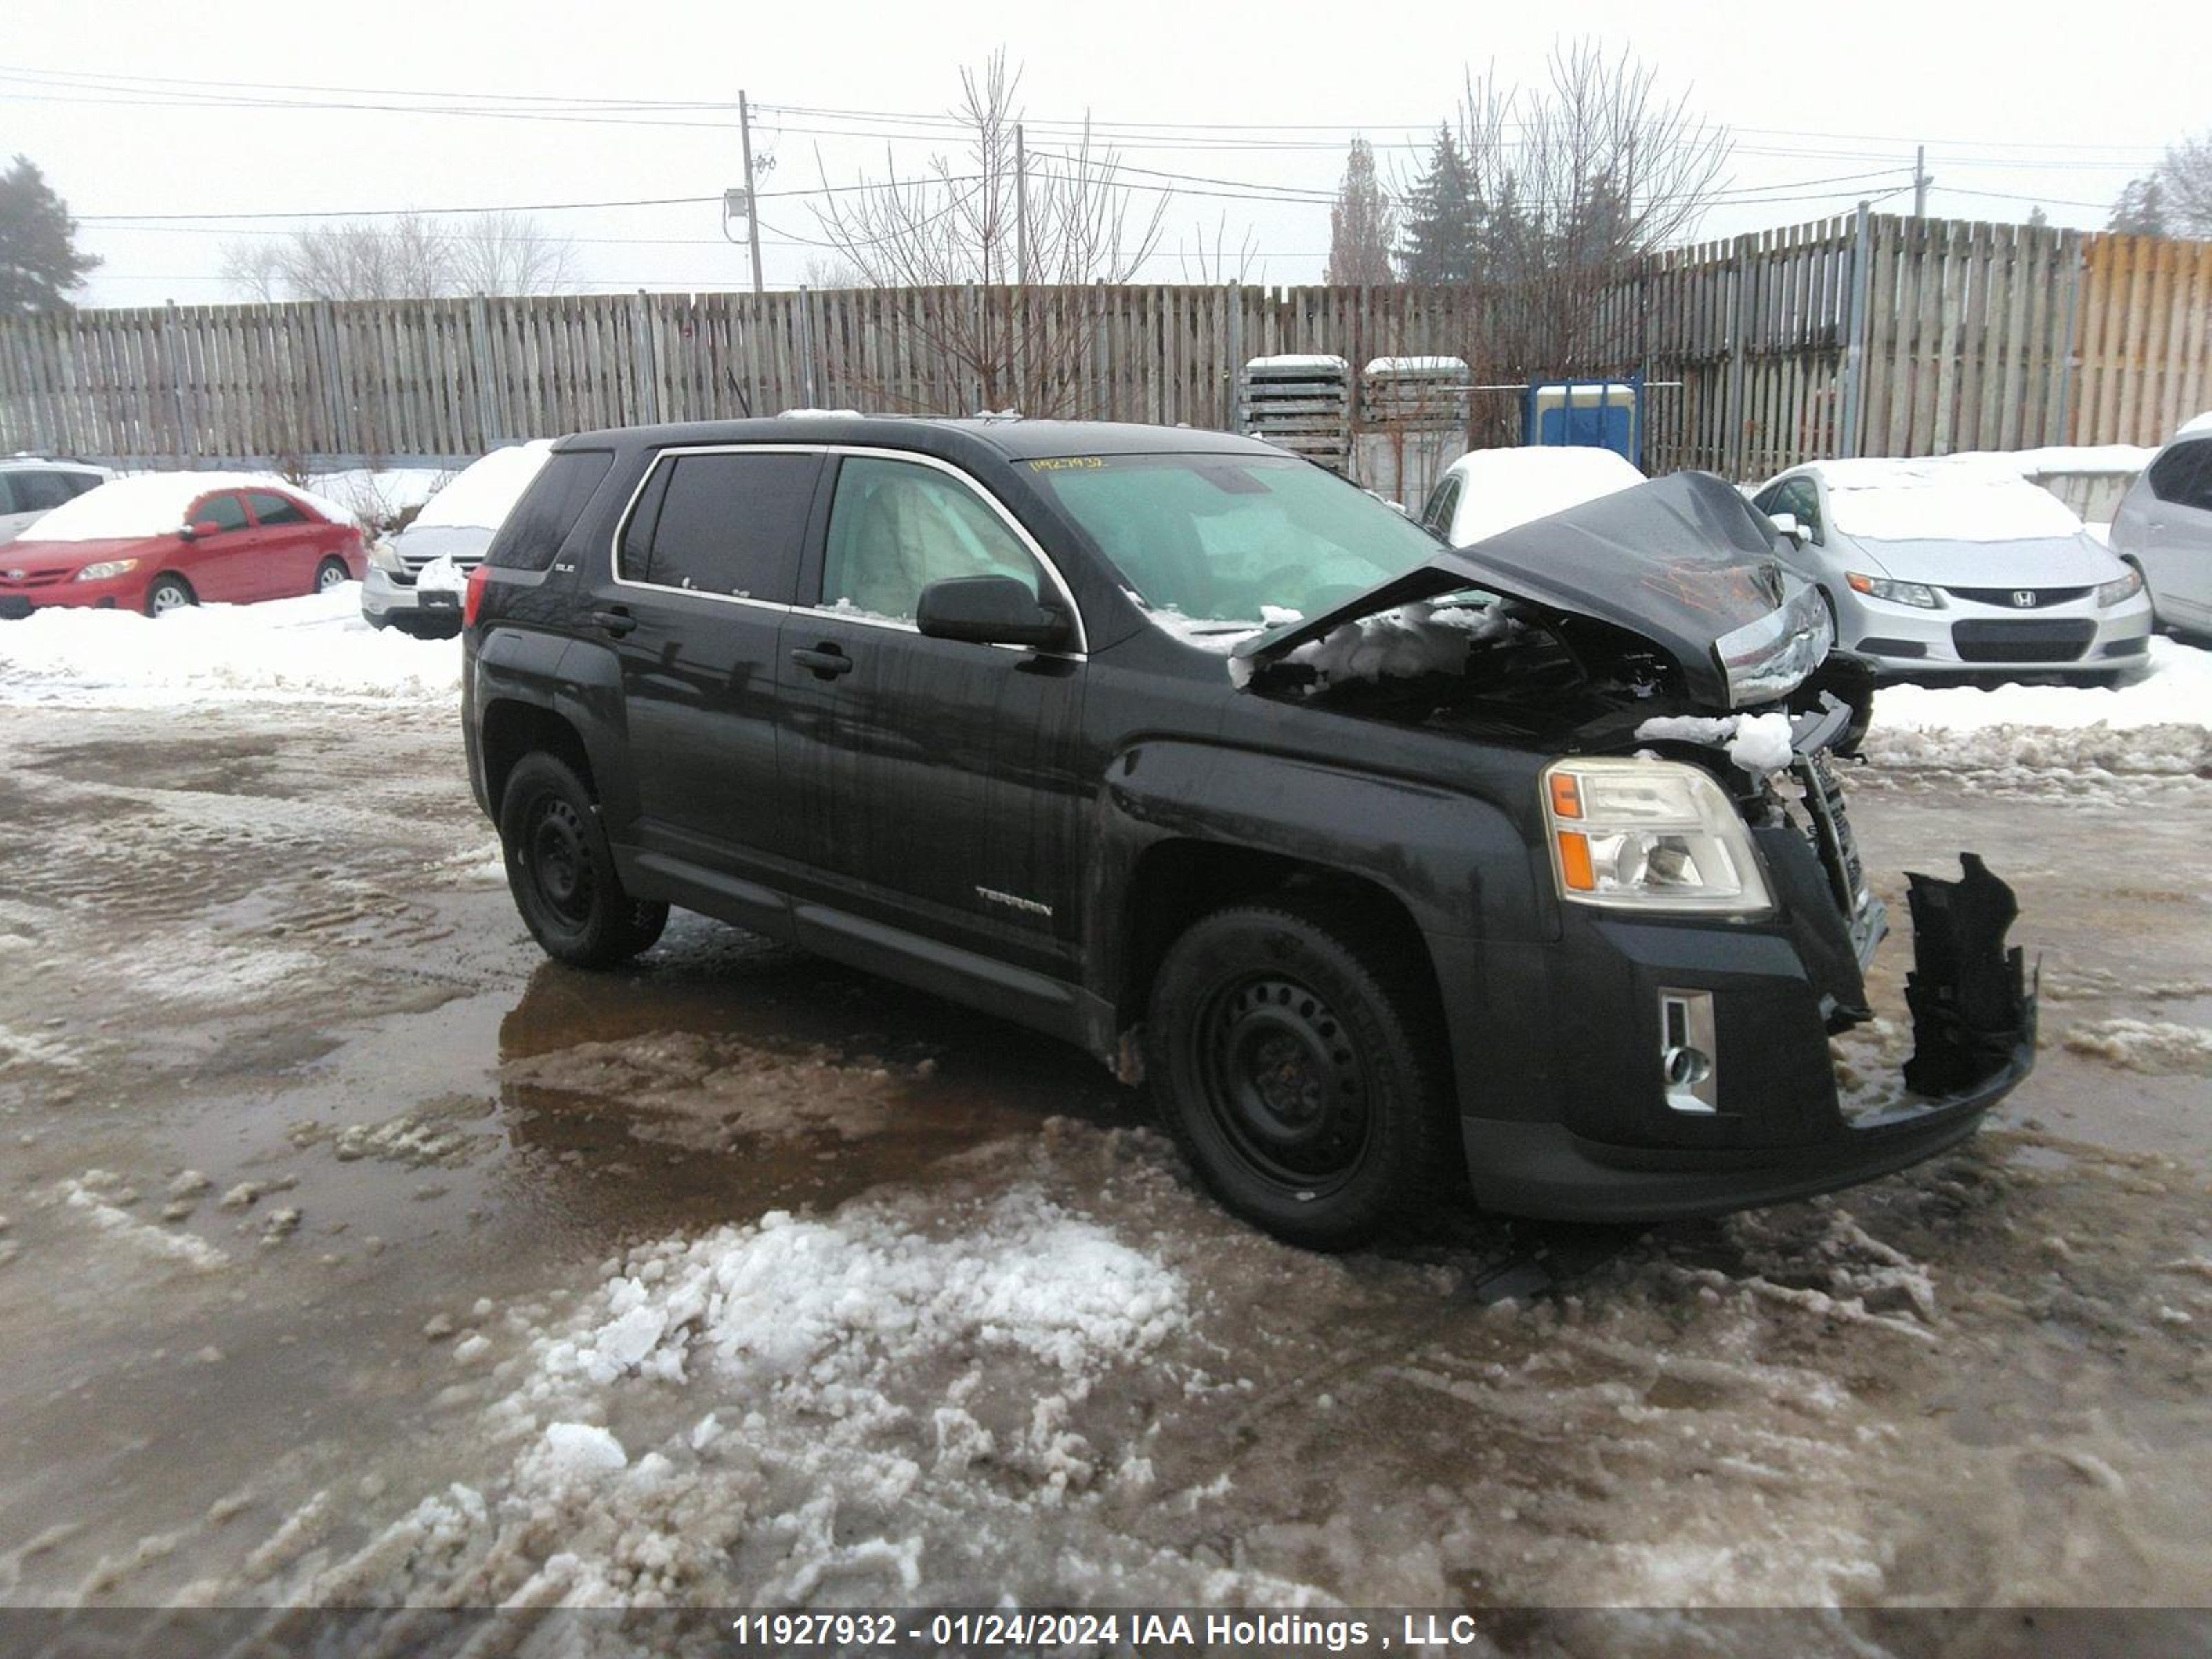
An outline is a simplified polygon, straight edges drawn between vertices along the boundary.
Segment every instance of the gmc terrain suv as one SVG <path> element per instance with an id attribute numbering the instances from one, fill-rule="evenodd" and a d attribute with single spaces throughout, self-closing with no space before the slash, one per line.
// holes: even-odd
<path id="1" fill-rule="evenodd" d="M 1819 595 L 1778 568 L 1773 527 L 1719 479 L 1686 474 L 1638 486 L 1455 551 L 1355 486 L 1258 442 L 1215 433 L 1124 425 L 837 417 L 615 430 L 563 439 L 471 579 L 464 602 L 467 760 L 525 921 L 555 957 L 606 965 L 649 947 L 678 904 L 1062 1036 L 1149 1089 L 1194 1170 L 1229 1208 L 1295 1243 L 1345 1248 L 1465 1182 L 1485 1206 L 1540 1217 L 1629 1220 L 1712 1212 L 1834 1188 L 1903 1167 L 1958 1141 L 2032 1066 L 2035 1005 L 2006 936 L 2013 896 L 1970 854 L 1956 883 L 1913 877 L 1915 1050 L 1902 1096 L 1859 1111 L 1839 1101 L 1828 1037 L 1869 1016 L 1862 975 L 1887 927 L 1867 887 L 1833 764 L 1864 731 L 1871 674 L 1830 647 Z"/>

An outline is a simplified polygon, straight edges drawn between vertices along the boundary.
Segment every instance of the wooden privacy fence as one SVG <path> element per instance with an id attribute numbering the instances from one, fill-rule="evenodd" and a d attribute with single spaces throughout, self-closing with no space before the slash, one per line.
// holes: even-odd
<path id="1" fill-rule="evenodd" d="M 1938 453 L 2067 442 L 2157 442 L 2212 399 L 2212 244 L 1864 214 L 1667 252 L 1594 294 L 1579 310 L 1571 362 L 1518 361 L 1500 342 L 1523 338 L 1527 296 L 1488 289 L 1132 286 L 928 289 L 306 303 L 70 312 L 0 323 L 0 447 L 141 463 L 469 458 L 501 441 L 601 426 L 732 416 L 807 405 L 961 414 L 1009 402 L 1028 412 L 1234 428 L 1238 365 L 1253 356 L 1312 351 L 1348 359 L 1445 354 L 1468 360 L 1478 381 L 1644 374 L 1651 384 L 1644 460 L 1655 472 L 1699 466 L 1750 479 L 1819 455 Z M 1481 391 L 1471 398 L 1473 433 L 1495 439 L 1510 398 Z"/>

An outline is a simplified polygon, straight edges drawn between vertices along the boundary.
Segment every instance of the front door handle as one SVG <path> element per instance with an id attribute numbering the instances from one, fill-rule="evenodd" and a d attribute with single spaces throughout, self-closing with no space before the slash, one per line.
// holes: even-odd
<path id="1" fill-rule="evenodd" d="M 637 623 L 627 607 L 618 605 L 593 611 L 592 619 L 606 635 L 617 639 L 626 636 L 636 628 Z"/>
<path id="2" fill-rule="evenodd" d="M 826 680 L 850 672 L 854 665 L 854 661 L 835 645 L 826 644 L 817 648 L 796 648 L 790 653 L 791 659 L 820 678 Z"/>

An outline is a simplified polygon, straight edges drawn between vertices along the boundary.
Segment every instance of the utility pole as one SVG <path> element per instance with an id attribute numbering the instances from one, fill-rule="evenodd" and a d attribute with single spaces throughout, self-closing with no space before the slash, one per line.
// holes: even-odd
<path id="1" fill-rule="evenodd" d="M 1914 172 L 1914 216 L 1915 219 L 1924 218 L 1928 189 L 1932 181 L 1925 168 L 1925 145 L 1917 146 Z"/>
<path id="2" fill-rule="evenodd" d="M 749 105 L 745 91 L 740 90 L 740 127 L 744 189 L 747 201 L 748 236 L 754 293 L 758 296 L 764 292 L 757 196 L 750 134 Z"/>
<path id="3" fill-rule="evenodd" d="M 1025 145 L 1023 123 L 1018 122 L 1015 126 L 1017 246 L 1017 271 L 1018 283 L 1027 285 L 1030 277 L 1028 256 Z"/>

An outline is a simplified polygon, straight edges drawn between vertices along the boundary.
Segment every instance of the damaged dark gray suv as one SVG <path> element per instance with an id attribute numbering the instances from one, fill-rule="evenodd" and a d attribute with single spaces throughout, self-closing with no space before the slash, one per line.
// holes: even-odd
<path id="1" fill-rule="evenodd" d="M 1687 474 L 1643 485 L 1454 552 L 1358 488 L 1257 442 L 1212 433 L 1121 425 L 829 417 L 607 431 L 565 439 L 471 579 L 465 604 L 466 746 L 476 797 L 498 825 L 520 912 L 548 952 L 573 963 L 611 964 L 653 945 L 672 904 L 695 909 L 1067 1038 L 1149 1089 L 1196 1172 L 1239 1215 L 1303 1245 L 1341 1249 L 1459 1189 L 1505 1213 L 1618 1221 L 1713 1212 L 1832 1189 L 1900 1168 L 1957 1142 L 2032 1066 L 2035 1002 L 2006 937 L 2013 896 L 1969 854 L 1958 882 L 1912 878 L 1914 1053 L 1903 1103 L 1853 1116 L 1839 1105 L 1828 1036 L 1869 1017 L 1863 976 L 1887 925 L 1866 885 L 1832 757 L 1851 752 L 1871 707 L 1866 666 L 1832 651 L 1819 596 L 1780 569 L 1769 525 L 1719 479 Z"/>

